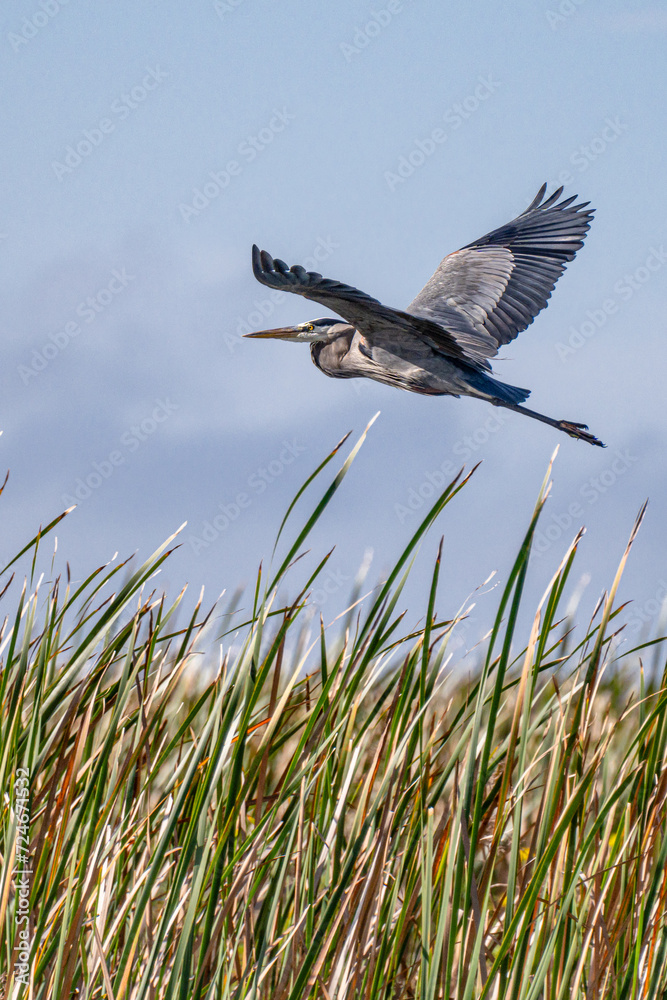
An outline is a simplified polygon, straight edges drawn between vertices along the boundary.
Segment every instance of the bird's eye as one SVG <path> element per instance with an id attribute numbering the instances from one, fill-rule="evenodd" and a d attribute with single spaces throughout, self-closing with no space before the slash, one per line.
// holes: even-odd
<path id="1" fill-rule="evenodd" d="M 307 324 L 306 327 L 306 331 L 308 332 L 312 332 L 314 329 L 314 325 L 312 324 Z"/>

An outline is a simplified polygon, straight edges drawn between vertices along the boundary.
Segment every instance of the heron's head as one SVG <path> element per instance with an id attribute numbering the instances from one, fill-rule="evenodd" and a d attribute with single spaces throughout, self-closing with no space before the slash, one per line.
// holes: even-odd
<path id="1" fill-rule="evenodd" d="M 342 321 L 338 319 L 328 318 L 320 318 L 292 326 L 253 333 L 243 335 L 248 338 L 270 338 L 302 343 L 311 343 L 328 340 L 333 328 L 340 325 Z"/>

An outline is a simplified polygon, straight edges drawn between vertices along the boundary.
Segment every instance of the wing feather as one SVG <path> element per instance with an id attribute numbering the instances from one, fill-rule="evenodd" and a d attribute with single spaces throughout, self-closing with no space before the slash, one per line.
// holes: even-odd
<path id="1" fill-rule="evenodd" d="M 576 195 L 560 201 L 562 186 L 545 199 L 546 185 L 543 185 L 527 209 L 514 220 L 445 257 L 430 280 L 407 308 L 407 312 L 445 325 L 452 308 L 462 312 L 472 323 L 477 339 L 468 350 L 476 360 L 492 357 L 501 345 L 508 343 L 531 324 L 535 317 L 547 304 L 556 282 L 582 245 L 593 215 L 588 202 L 575 205 Z"/>

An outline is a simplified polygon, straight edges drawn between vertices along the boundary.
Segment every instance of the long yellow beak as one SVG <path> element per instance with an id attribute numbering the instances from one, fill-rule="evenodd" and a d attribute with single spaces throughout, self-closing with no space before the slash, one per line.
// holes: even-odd
<path id="1" fill-rule="evenodd" d="M 294 327 L 288 327 L 286 328 L 280 328 L 252 333 L 247 334 L 242 336 L 249 338 L 284 339 L 287 340 L 297 339 L 299 331 Z"/>

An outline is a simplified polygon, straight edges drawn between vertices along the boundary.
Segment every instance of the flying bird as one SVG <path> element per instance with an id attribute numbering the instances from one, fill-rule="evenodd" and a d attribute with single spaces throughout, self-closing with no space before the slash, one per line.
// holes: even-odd
<path id="1" fill-rule="evenodd" d="M 554 419 L 521 405 L 531 392 L 494 379 L 488 359 L 530 325 L 547 303 L 557 280 L 582 245 L 593 215 L 588 202 L 575 205 L 576 195 L 560 201 L 562 186 L 545 199 L 545 184 L 527 209 L 514 220 L 443 258 L 432 277 L 404 311 L 391 308 L 354 287 L 294 265 L 290 266 L 253 246 L 252 263 L 255 278 L 271 288 L 296 293 L 328 307 L 342 318 L 322 318 L 288 327 L 246 334 L 249 338 L 273 338 L 309 344 L 313 363 L 332 378 L 370 378 L 388 385 L 428 395 L 471 396 L 537 419 L 592 445 L 606 447 L 584 424 Z"/>

